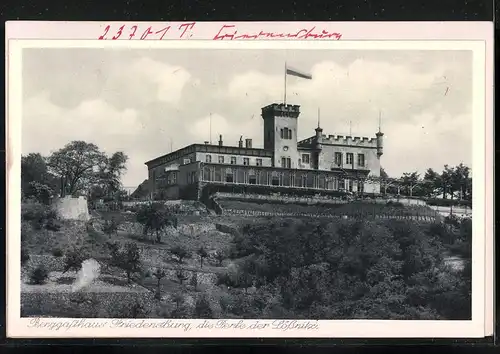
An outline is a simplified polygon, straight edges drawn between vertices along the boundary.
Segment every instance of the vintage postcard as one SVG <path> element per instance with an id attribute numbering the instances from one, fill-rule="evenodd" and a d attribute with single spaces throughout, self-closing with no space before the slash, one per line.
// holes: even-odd
<path id="1" fill-rule="evenodd" d="M 336 338 L 359 337 L 484 337 L 492 334 L 493 315 L 493 162 L 493 23 L 454 23 L 109 23 L 7 22 L 7 166 L 8 170 L 7 279 L 7 336 L 15 338 L 50 337 L 253 337 Z"/>

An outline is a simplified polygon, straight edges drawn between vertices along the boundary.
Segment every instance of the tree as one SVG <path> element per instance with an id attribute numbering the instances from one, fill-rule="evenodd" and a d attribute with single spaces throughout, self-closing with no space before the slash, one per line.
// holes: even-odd
<path id="1" fill-rule="evenodd" d="M 400 179 L 403 186 L 404 186 L 405 194 L 409 196 L 413 196 L 413 190 L 420 182 L 420 176 L 417 172 L 414 172 L 410 173 L 404 173 Z"/>
<path id="2" fill-rule="evenodd" d="M 453 191 L 458 192 L 458 199 L 467 199 L 466 197 L 470 190 L 469 186 L 469 182 L 471 182 L 470 173 L 470 168 L 461 163 L 455 167 L 451 176 L 451 183 L 453 187 Z"/>
<path id="3" fill-rule="evenodd" d="M 109 236 L 110 236 L 113 234 L 117 234 L 118 229 L 119 225 L 118 221 L 114 218 L 110 219 L 112 220 L 105 220 L 104 224 L 103 225 L 103 232 Z"/>
<path id="4" fill-rule="evenodd" d="M 105 165 L 106 161 L 106 156 L 95 144 L 82 141 L 74 141 L 64 146 L 63 148 L 51 154 L 48 159 L 48 166 L 50 171 L 61 180 L 61 196 L 72 195 L 83 192 L 88 192 L 93 185 L 97 183 L 97 172 L 101 166 Z"/>
<path id="5" fill-rule="evenodd" d="M 226 259 L 227 255 L 227 252 L 224 250 L 217 250 L 214 256 L 218 263 L 217 263 L 219 267 L 221 267 L 223 263 L 224 259 Z"/>
<path id="6" fill-rule="evenodd" d="M 157 288 L 156 297 L 157 299 L 161 299 L 161 289 L 160 291 L 161 279 L 162 279 L 167 276 L 164 270 L 160 268 L 157 268 L 153 275 L 157 280 Z"/>
<path id="7" fill-rule="evenodd" d="M 112 155 L 105 158 L 105 164 L 99 165 L 99 169 L 97 173 L 98 181 L 94 188 L 93 194 L 108 201 L 117 201 L 121 200 L 123 193 L 121 189 L 121 182 L 120 180 L 122 175 L 126 170 L 126 164 L 129 158 L 122 152 L 116 152 Z"/>
<path id="8" fill-rule="evenodd" d="M 202 247 L 200 247 L 197 251 L 197 253 L 200 258 L 200 268 L 203 268 L 203 261 L 208 255 L 207 251 Z"/>
<path id="9" fill-rule="evenodd" d="M 178 279 L 180 284 L 182 285 L 184 281 L 188 279 L 188 276 L 180 269 L 176 271 L 176 275 Z"/>
<path id="10" fill-rule="evenodd" d="M 98 186 L 102 188 L 104 194 L 108 194 L 116 191 L 119 187 L 120 178 L 125 169 L 127 158 L 125 154 L 121 152 L 114 153 L 111 157 L 107 157 L 105 153 L 100 150 L 97 145 L 83 141 L 73 141 L 49 156 L 47 163 L 49 171 L 60 180 L 61 196 L 80 194 L 86 194 L 90 195 L 92 190 Z"/>
<path id="11" fill-rule="evenodd" d="M 431 168 L 430 168 L 428 169 L 427 169 L 424 175 L 424 182 L 421 188 L 425 191 L 424 192 L 427 197 L 433 197 L 436 193 L 442 193 L 443 191 L 441 175 L 435 171 Z"/>
<path id="12" fill-rule="evenodd" d="M 115 244 L 110 245 L 111 260 L 111 264 L 125 271 L 128 282 L 130 283 L 132 279 L 132 275 L 141 271 L 141 267 L 140 254 L 139 249 L 134 242 L 129 242 L 121 249 Z"/>
<path id="13" fill-rule="evenodd" d="M 195 291 L 197 290 L 198 282 L 198 276 L 196 271 L 191 273 L 193 274 L 192 275 L 190 279 L 190 283 L 193 287 Z"/>
<path id="14" fill-rule="evenodd" d="M 387 179 L 388 178 L 388 174 L 386 173 L 385 169 L 381 167 L 380 170 L 380 177 L 384 179 Z"/>
<path id="15" fill-rule="evenodd" d="M 136 219 L 138 223 L 142 224 L 144 229 L 144 235 L 148 235 L 149 232 L 154 232 L 156 236 L 155 242 L 161 243 L 161 232 L 165 227 L 171 226 L 177 229 L 177 220 L 176 216 L 172 214 L 163 206 L 159 204 L 155 203 L 151 203 L 141 208 L 137 213 Z"/>
<path id="16" fill-rule="evenodd" d="M 190 254 L 184 247 L 180 246 L 176 246 L 172 248 L 171 247 L 170 251 L 173 255 L 177 257 L 178 263 L 183 263 L 183 259 L 189 257 L 190 255 Z"/>

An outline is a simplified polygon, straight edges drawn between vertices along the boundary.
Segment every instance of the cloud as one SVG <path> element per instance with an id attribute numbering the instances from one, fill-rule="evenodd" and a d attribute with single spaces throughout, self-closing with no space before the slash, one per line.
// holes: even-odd
<path id="1" fill-rule="evenodd" d="M 340 65 L 331 61 L 325 61 L 315 64 L 310 71 L 314 80 L 306 80 L 289 76 L 287 80 L 287 103 L 301 105 L 301 114 L 299 118 L 299 139 L 313 136 L 318 121 L 319 107 L 321 124 L 326 134 L 336 134 L 374 137 L 378 127 L 380 114 L 385 138 L 385 153 L 382 159 L 382 164 L 388 173 L 396 175 L 415 170 L 424 171 L 429 167 L 440 169 L 446 163 L 452 164 L 471 161 L 472 147 L 471 137 L 472 121 L 470 105 L 465 106 L 471 99 L 463 99 L 465 88 L 457 83 L 453 73 L 461 68 L 453 63 L 447 67 L 439 65 L 420 73 L 404 65 L 358 59 L 347 65 Z M 251 110 L 273 101 L 280 102 L 279 94 L 284 92 L 284 76 L 271 76 L 255 71 L 234 75 L 227 88 L 226 97 Z"/>
<path id="2" fill-rule="evenodd" d="M 210 129 L 212 132 L 212 144 L 217 144 L 219 139 L 219 135 L 222 135 L 224 145 L 237 146 L 240 137 L 253 139 L 254 144 L 262 144 L 262 125 L 260 117 L 255 117 L 243 122 L 235 120 L 230 120 L 219 114 L 215 113 L 196 120 L 191 129 L 192 142 L 200 142 L 209 141 L 210 137 Z"/>
<path id="3" fill-rule="evenodd" d="M 145 105 L 156 101 L 165 102 L 175 106 L 179 104 L 185 87 L 190 83 L 195 86 L 199 84 L 199 80 L 193 79 L 191 74 L 184 68 L 180 66 L 172 65 L 145 57 L 141 57 L 128 62 L 120 63 L 110 74 L 109 79 L 109 83 L 107 91 L 121 96 L 121 103 L 124 98 L 129 102 L 136 102 Z"/>
<path id="4" fill-rule="evenodd" d="M 128 148 L 128 142 L 133 139 L 144 128 L 138 117 L 138 112 L 132 109 L 118 110 L 110 104 L 98 99 L 84 101 L 72 109 L 61 108 L 52 102 L 47 92 L 43 92 L 27 100 L 23 106 L 22 139 L 22 152 L 39 152 L 46 155 L 74 140 L 81 140 L 95 143 L 105 152 L 110 153 L 120 150 L 130 155 Z"/>
<path id="5" fill-rule="evenodd" d="M 269 104 L 283 101 L 284 87 L 283 67 L 275 63 L 290 55 L 294 68 L 312 73 L 313 81 L 287 76 L 287 103 L 301 105 L 301 114 L 298 121 L 299 139 L 312 136 L 317 125 L 319 108 L 321 115 L 321 124 L 325 134 L 338 134 L 373 137 L 378 128 L 380 113 L 385 137 L 385 149 L 381 163 L 389 174 L 396 175 L 416 169 L 423 172 L 427 167 L 439 168 L 446 163 L 453 164 L 463 161 L 470 166 L 472 151 L 471 132 L 472 70 L 470 53 L 445 51 L 289 51 L 270 51 L 264 55 L 259 51 L 236 50 L 231 52 L 216 50 L 203 51 L 203 61 L 199 51 L 173 50 L 137 51 L 133 50 L 69 49 L 31 51 L 23 57 L 23 154 L 36 151 L 46 154 L 77 138 L 94 143 L 108 152 L 122 150 L 130 157 L 129 170 L 124 179 L 125 184 L 131 186 L 141 183 L 147 176 L 145 161 L 170 152 L 171 144 L 174 150 L 193 143 L 202 143 L 210 138 L 210 112 L 212 112 L 212 143 L 217 143 L 219 133 L 223 135 L 224 144 L 237 146 L 240 136 L 253 139 L 253 147 L 262 147 L 263 124 L 260 108 Z"/>

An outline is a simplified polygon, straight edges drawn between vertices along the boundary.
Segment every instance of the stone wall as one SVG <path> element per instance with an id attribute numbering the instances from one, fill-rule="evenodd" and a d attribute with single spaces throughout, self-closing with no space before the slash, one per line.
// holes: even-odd
<path id="1" fill-rule="evenodd" d="M 57 198 L 53 203 L 54 207 L 57 211 L 62 220 L 75 220 L 86 221 L 90 220 L 90 215 L 89 215 L 87 199 L 84 197 L 80 197 L 76 198 L 69 196 L 62 198 Z"/>

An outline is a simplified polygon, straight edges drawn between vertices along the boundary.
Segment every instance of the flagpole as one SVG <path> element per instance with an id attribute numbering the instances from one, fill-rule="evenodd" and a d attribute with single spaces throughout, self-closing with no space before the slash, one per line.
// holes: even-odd
<path id="1" fill-rule="evenodd" d="M 284 80 L 284 105 L 286 106 L 287 84 L 287 65 L 285 60 Z"/>

